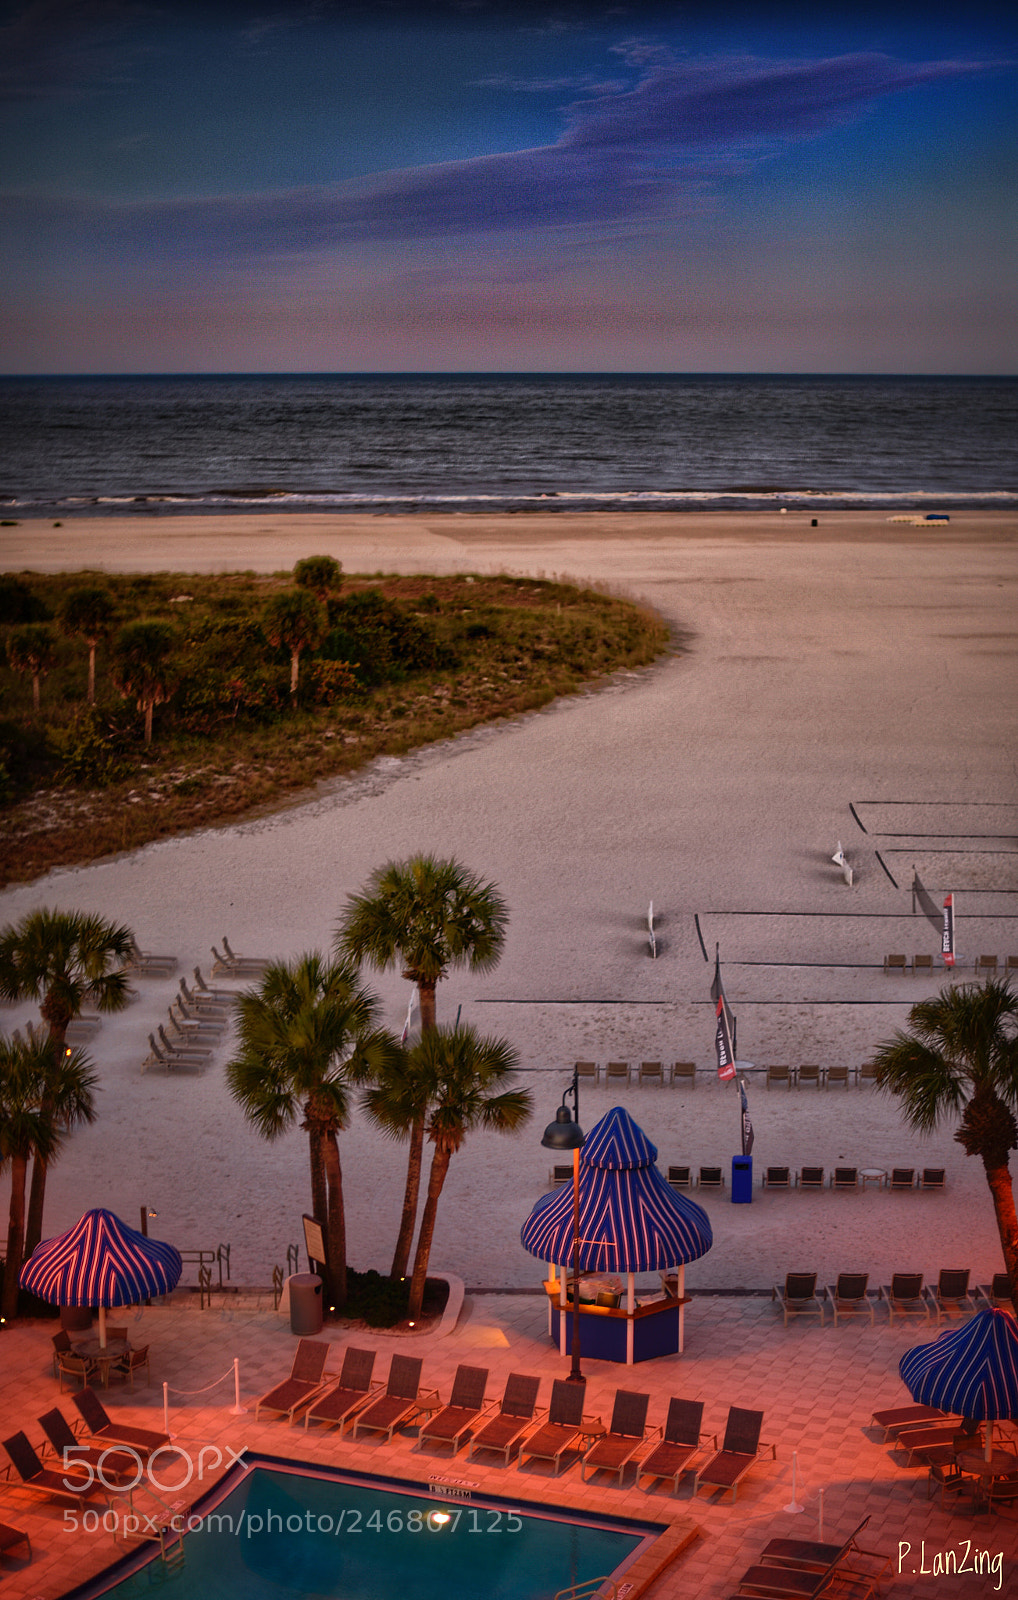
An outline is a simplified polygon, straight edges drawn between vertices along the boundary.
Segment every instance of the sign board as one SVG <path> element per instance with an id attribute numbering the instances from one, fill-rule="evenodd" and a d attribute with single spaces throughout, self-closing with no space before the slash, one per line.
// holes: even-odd
<path id="1" fill-rule="evenodd" d="M 302 1217 L 307 1255 L 310 1262 L 314 1262 L 323 1266 L 327 1265 L 327 1257 L 323 1230 L 320 1223 L 305 1213 Z"/>

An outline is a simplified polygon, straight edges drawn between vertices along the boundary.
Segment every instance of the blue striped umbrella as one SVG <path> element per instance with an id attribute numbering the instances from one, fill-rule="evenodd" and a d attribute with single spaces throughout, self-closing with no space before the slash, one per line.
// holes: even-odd
<path id="1" fill-rule="evenodd" d="M 988 1422 L 986 1450 L 989 1457 L 992 1440 L 992 1421 L 1018 1418 L 1018 1327 L 1010 1314 L 990 1307 L 976 1314 L 963 1325 L 941 1335 L 935 1342 L 914 1347 L 900 1359 L 899 1373 L 916 1402 L 934 1406 L 975 1421 Z"/>
<path id="2" fill-rule="evenodd" d="M 100 1208 L 87 1212 L 69 1232 L 39 1244 L 20 1273 L 20 1286 L 52 1304 L 100 1307 L 100 1344 L 105 1344 L 105 1308 L 132 1304 L 168 1292 L 177 1284 L 182 1272 L 182 1257 L 172 1245 L 143 1236 L 110 1211 Z"/>

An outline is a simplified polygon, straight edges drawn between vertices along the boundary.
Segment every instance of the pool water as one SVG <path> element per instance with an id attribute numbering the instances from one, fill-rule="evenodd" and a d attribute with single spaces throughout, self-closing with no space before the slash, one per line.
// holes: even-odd
<path id="1" fill-rule="evenodd" d="M 560 1589 L 612 1573 L 659 1529 L 649 1524 L 609 1525 L 578 1513 L 566 1519 L 539 1511 L 532 1505 L 517 1511 L 508 1500 L 441 1499 L 410 1486 L 259 1466 L 248 1470 L 224 1497 L 199 1507 L 203 1526 L 185 1534 L 186 1563 L 171 1575 L 159 1558 L 110 1588 L 89 1591 L 127 1600 L 159 1590 L 174 1600 L 279 1600 L 283 1597 L 329 1597 L 333 1600 L 537 1600 L 550 1600 Z"/>

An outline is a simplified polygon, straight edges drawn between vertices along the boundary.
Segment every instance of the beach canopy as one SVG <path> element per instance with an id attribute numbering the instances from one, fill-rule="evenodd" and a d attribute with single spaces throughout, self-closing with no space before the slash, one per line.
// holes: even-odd
<path id="1" fill-rule="evenodd" d="M 646 1271 L 676 1266 L 700 1258 L 713 1246 L 712 1230 L 706 1213 L 697 1203 L 673 1190 L 655 1167 L 657 1149 L 624 1108 L 615 1107 L 594 1127 L 579 1154 L 580 1270 L 585 1273 Z M 559 1263 L 571 1261 L 574 1235 L 574 1195 L 570 1184 L 539 1198 L 521 1231 L 523 1247 L 543 1261 Z"/>
<path id="2" fill-rule="evenodd" d="M 994 1308 L 983 1309 L 960 1327 L 942 1334 L 935 1342 L 916 1346 L 900 1359 L 899 1373 L 916 1402 L 937 1407 L 972 1420 L 988 1422 L 986 1453 L 990 1451 L 993 1420 L 1018 1419 L 1018 1328 L 1012 1316 Z"/>
<path id="3" fill-rule="evenodd" d="M 100 1308 L 100 1341 L 104 1343 L 104 1308 L 134 1304 L 170 1291 L 182 1274 L 182 1257 L 172 1245 L 141 1235 L 108 1210 L 98 1208 L 87 1212 L 69 1232 L 40 1243 L 20 1272 L 20 1286 L 51 1304 Z"/>

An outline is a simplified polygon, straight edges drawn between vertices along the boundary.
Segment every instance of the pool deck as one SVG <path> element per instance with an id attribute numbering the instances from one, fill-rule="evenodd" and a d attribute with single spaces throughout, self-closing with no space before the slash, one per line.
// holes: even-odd
<path id="1" fill-rule="evenodd" d="M 856 1320 L 837 1326 L 799 1319 L 784 1327 L 777 1305 L 761 1296 L 697 1296 L 687 1309 L 685 1354 L 626 1367 L 586 1359 L 587 1412 L 609 1420 L 616 1386 L 650 1392 L 649 1425 L 662 1424 L 670 1395 L 705 1400 L 704 1427 L 721 1435 L 730 1404 L 764 1410 L 763 1441 L 777 1445 L 777 1460 L 762 1459 L 740 1486 L 735 1504 L 702 1493 L 693 1500 L 688 1476 L 674 1498 L 661 1483 L 649 1494 L 628 1475 L 621 1489 L 604 1480 L 583 1483 L 575 1463 L 556 1479 L 529 1464 L 525 1471 L 416 1449 L 416 1429 L 384 1443 L 253 1417 L 254 1400 L 288 1373 L 296 1340 L 270 1298 L 228 1297 L 201 1311 L 195 1298 L 176 1297 L 164 1304 L 118 1314 L 135 1346 L 151 1344 L 152 1382 L 101 1393 L 108 1410 L 126 1422 L 162 1430 L 162 1383 L 170 1384 L 170 1430 L 197 1463 L 204 1446 L 203 1479 L 165 1497 L 189 1505 L 242 1449 L 418 1481 L 444 1476 L 468 1480 L 482 1493 L 670 1524 L 679 1547 L 693 1528 L 701 1533 L 643 1588 L 636 1582 L 628 1600 L 725 1600 L 771 1537 L 816 1539 L 822 1490 L 824 1540 L 837 1541 L 870 1516 L 863 1542 L 893 1558 L 882 1591 L 897 1600 L 1018 1594 L 1018 1505 L 986 1514 L 963 1497 L 927 1500 L 927 1469 L 905 1466 L 903 1457 L 869 1425 L 873 1410 L 909 1402 L 896 1368 L 904 1350 L 935 1337 L 933 1326 Z M 337 1373 L 347 1342 L 379 1351 L 376 1373 L 384 1379 L 392 1351 L 423 1356 L 422 1384 L 447 1398 L 458 1363 L 489 1366 L 488 1398 L 499 1398 L 510 1370 L 542 1375 L 539 1404 L 548 1404 L 551 1378 L 566 1376 L 569 1366 L 548 1341 L 543 1295 L 467 1295 L 453 1331 L 399 1336 L 362 1328 L 329 1327 L 322 1335 L 337 1347 L 328 1369 Z M 29 1565 L 5 1561 L 0 1584 L 8 1600 L 55 1600 L 124 1552 L 108 1533 L 64 1531 L 61 1513 L 0 1480 L 0 1520 L 29 1532 L 35 1557 Z M 50 1338 L 56 1322 L 21 1323 L 0 1332 L 0 1410 L 4 1434 L 23 1428 L 38 1448 L 43 1438 L 35 1418 L 58 1403 L 70 1420 L 77 1412 L 52 1375 Z M 239 1359 L 244 1416 L 233 1416 L 233 1358 Z M 942 1575 L 945 1564 L 976 1564 L 981 1551 L 991 1570 Z M 176 1480 L 180 1468 L 167 1460 L 158 1468 L 166 1483 Z M 793 1451 L 797 1468 L 795 1499 L 805 1509 L 791 1512 Z M 998 1430 L 1018 1444 L 1018 1423 Z M 136 1511 L 154 1509 L 139 1490 Z"/>

